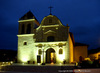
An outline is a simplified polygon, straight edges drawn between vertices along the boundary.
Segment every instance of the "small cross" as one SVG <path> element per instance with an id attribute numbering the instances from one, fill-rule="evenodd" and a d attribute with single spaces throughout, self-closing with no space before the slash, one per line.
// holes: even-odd
<path id="1" fill-rule="evenodd" d="M 51 9 L 54 7 L 51 6 L 47 8 L 50 8 L 50 15 L 53 15 L 51 13 Z"/>

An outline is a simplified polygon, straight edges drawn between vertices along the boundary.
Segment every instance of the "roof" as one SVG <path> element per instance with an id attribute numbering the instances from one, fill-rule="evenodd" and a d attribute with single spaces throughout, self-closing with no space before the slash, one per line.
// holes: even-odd
<path id="1" fill-rule="evenodd" d="M 61 21 L 58 19 L 59 18 L 54 15 L 47 15 L 49 16 L 45 16 L 41 22 L 41 25 L 62 25 Z M 51 18 L 53 23 L 49 23 L 49 21 Z"/>
<path id="2" fill-rule="evenodd" d="M 28 12 L 18 20 L 25 20 L 30 19 L 34 19 L 38 21 L 35 17 L 31 11 Z"/>
<path id="3" fill-rule="evenodd" d="M 89 45 L 81 43 L 75 43 L 75 46 L 89 46 Z"/>

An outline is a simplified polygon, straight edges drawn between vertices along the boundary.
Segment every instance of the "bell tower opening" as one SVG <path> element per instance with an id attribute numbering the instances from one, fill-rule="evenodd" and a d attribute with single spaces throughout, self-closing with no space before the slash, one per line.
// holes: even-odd
<path id="1" fill-rule="evenodd" d="M 31 32 L 31 24 L 28 24 L 27 27 L 27 34 L 30 34 Z"/>
<path id="2" fill-rule="evenodd" d="M 23 24 L 22 23 L 21 34 L 24 34 L 25 30 L 25 25 Z"/>

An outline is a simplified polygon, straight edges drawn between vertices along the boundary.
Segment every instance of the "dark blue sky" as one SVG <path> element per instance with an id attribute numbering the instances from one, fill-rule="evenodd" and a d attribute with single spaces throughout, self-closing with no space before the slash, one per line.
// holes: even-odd
<path id="1" fill-rule="evenodd" d="M 18 26 L 18 22 L 19 18 L 29 11 L 30 10 L 31 10 L 41 24 L 42 19 L 46 16 L 49 15 L 49 10 L 48 8 L 51 4 L 54 8 L 52 10 L 52 14 L 57 16 L 61 21 L 63 24 L 64 25 L 69 24 L 70 28 L 70 33 L 71 31 L 74 35 L 74 38 L 76 42 L 84 43 L 90 45 L 89 48 L 90 49 L 94 49 L 98 47 L 100 47 L 100 14 L 100 0 L 1 0 L 0 3 L 0 33 L 1 31 L 0 38 L 0 49 L 12 49 L 17 50 L 17 42 Z"/>

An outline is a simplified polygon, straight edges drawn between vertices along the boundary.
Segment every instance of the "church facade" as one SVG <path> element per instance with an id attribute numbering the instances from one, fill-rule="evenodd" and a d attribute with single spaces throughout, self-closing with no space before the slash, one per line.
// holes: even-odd
<path id="1" fill-rule="evenodd" d="M 74 39 L 72 33 L 69 32 L 69 26 L 64 26 L 61 22 L 56 16 L 52 15 L 51 14 L 43 18 L 42 22 L 41 23 L 40 25 L 38 21 L 32 13 L 30 10 L 29 12 L 24 15 L 24 16 L 20 18 L 18 22 L 19 22 L 19 31 L 17 37 L 18 35 L 18 51 L 17 58 L 19 63 L 28 63 L 28 62 L 37 64 L 38 63 L 64 63 L 62 62 L 66 61 L 66 63 L 71 63 L 75 61 L 77 59 L 74 59 L 80 56 L 80 55 L 77 55 L 75 58 L 75 51 L 77 52 L 74 47 L 75 44 Z M 85 49 L 84 54 L 81 54 L 86 56 L 83 57 L 87 57 L 87 45 L 85 45 Z M 78 51 L 81 52 L 82 52 L 82 50 Z"/>

